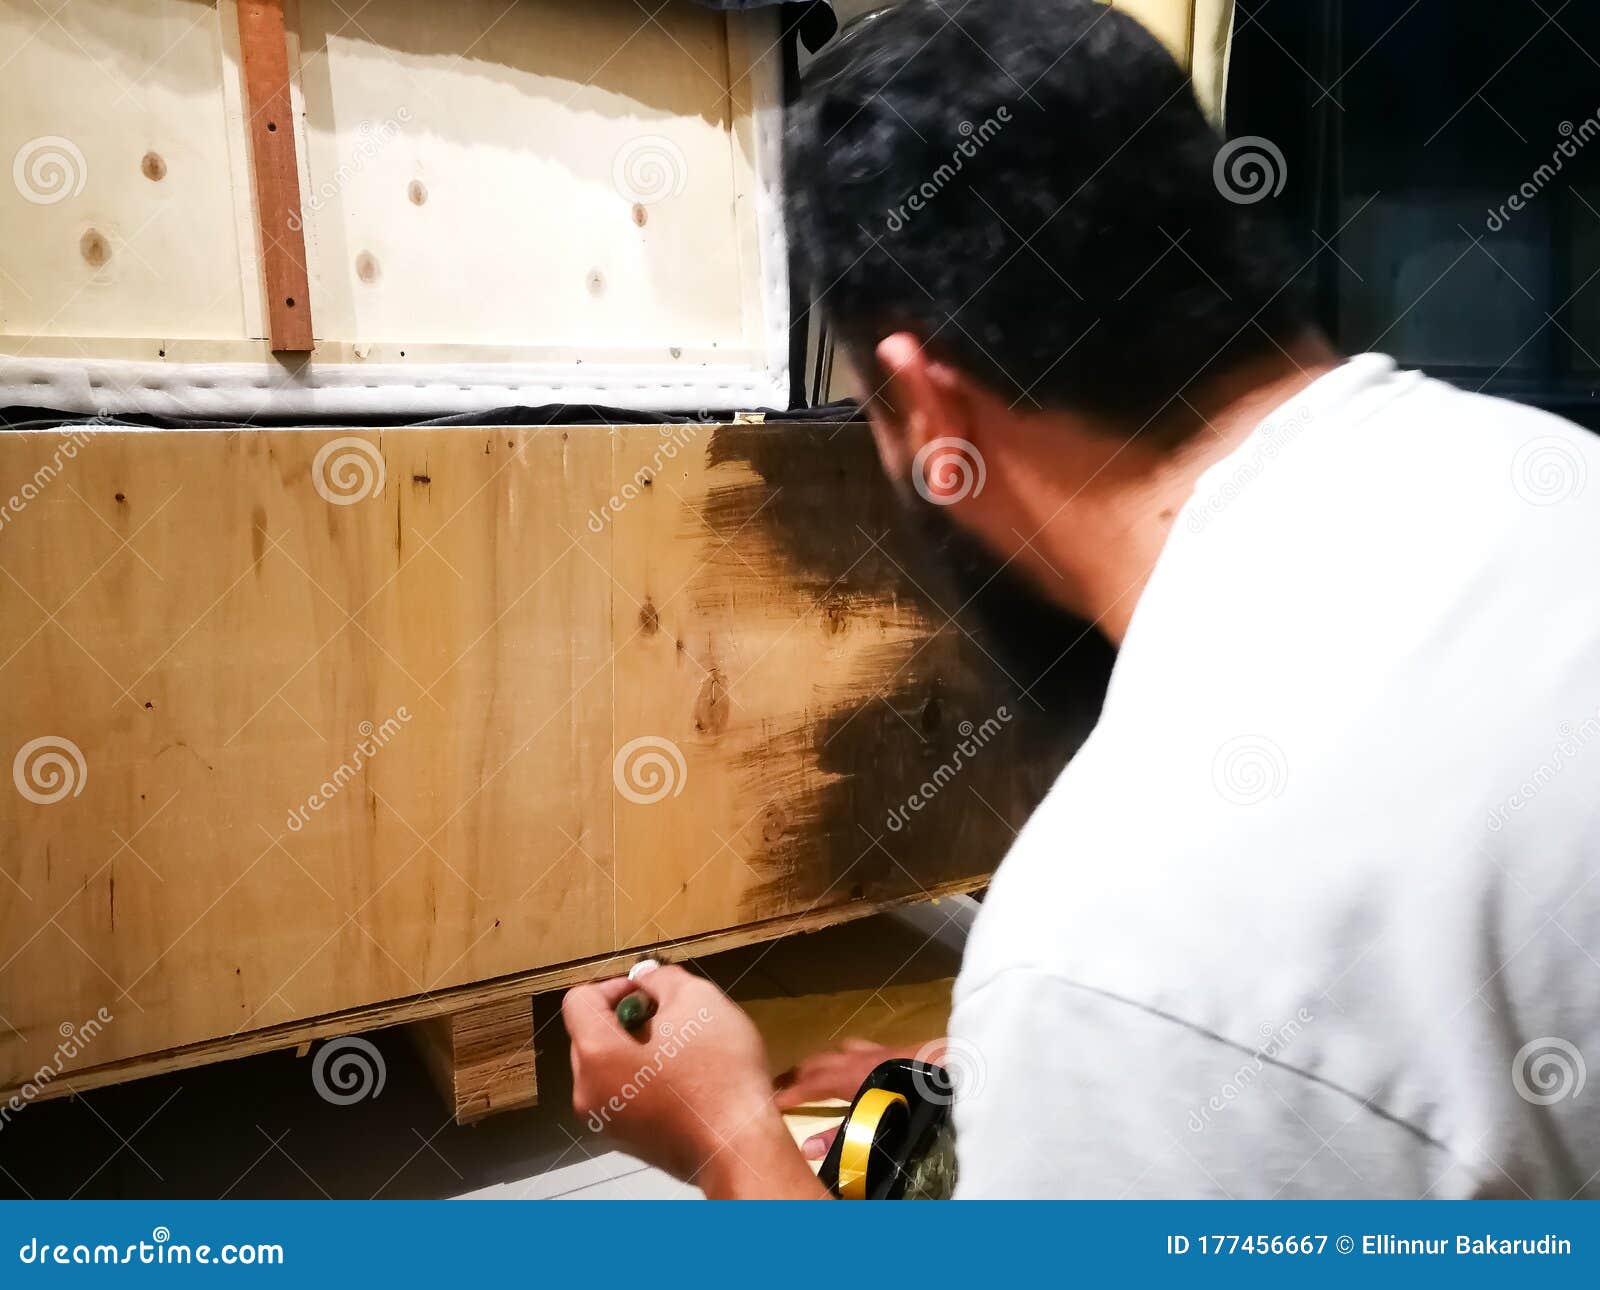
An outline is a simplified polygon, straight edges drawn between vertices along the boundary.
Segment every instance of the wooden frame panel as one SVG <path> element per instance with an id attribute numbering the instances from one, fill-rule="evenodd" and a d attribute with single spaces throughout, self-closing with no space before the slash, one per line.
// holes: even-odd
<path id="1" fill-rule="evenodd" d="M 926 605 L 893 542 L 899 516 L 863 425 L 165 432 L 84 428 L 0 435 L 0 716 L 12 778 L 0 800 L 0 1004 L 0 1089 L 20 1087 L 48 1067 L 64 1086 L 448 1011 L 605 972 L 647 947 L 741 943 L 982 882 L 1066 751 L 993 714 L 1004 702 L 966 631 Z M 994 740 L 944 792 L 895 825 L 887 817 L 986 720 Z M 105 1011 L 93 1039 L 62 1055 L 60 1036 Z M 641 747 L 668 781 L 639 777 Z"/>

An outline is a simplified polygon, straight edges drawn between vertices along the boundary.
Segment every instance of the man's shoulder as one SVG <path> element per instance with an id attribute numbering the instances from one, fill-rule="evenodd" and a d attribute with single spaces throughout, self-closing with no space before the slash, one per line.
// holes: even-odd
<path id="1" fill-rule="evenodd" d="M 998 875 L 970 943 L 957 1003 L 1026 971 L 1094 990 L 1250 1050 L 1291 1020 L 1305 1029 L 1294 1049 L 1307 1070 L 1452 1143 L 1464 1141 L 1473 1123 L 1520 1107 L 1506 1075 L 1527 1040 L 1553 1034 L 1585 1047 L 1600 1036 L 1573 1008 L 1594 967 L 1580 947 L 1600 939 L 1592 785 L 1600 767 L 1600 603 L 1585 593 L 1587 539 L 1600 540 L 1600 459 L 1586 433 L 1536 411 L 1419 382 L 1369 416 L 1284 444 L 1199 531 L 1178 531 L 1136 612 L 1098 727 L 1025 827 Z"/>

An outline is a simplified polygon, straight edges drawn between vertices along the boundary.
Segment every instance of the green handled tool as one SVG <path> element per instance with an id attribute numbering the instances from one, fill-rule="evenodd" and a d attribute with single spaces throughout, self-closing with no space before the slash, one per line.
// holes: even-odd
<path id="1" fill-rule="evenodd" d="M 631 1032 L 636 1032 L 646 1025 L 657 1011 L 657 1001 L 641 989 L 636 989 L 623 997 L 615 1006 L 615 1015 L 624 1028 Z M 661 966 L 657 960 L 646 958 L 629 970 L 628 979 L 634 981 Z"/>

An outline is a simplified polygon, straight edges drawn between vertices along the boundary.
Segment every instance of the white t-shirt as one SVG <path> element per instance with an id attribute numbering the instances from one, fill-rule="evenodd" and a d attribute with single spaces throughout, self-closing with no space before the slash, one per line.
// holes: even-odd
<path id="1" fill-rule="evenodd" d="M 1566 1196 L 1600 1193 L 1600 1086 L 1582 1088 L 1600 1043 L 1600 439 L 1540 411 L 1464 392 L 1366 354 L 1317 380 L 1204 475 L 1179 516 L 1125 636 L 1099 724 L 1031 819 L 998 873 L 969 942 L 951 1022 L 961 1196 Z"/>

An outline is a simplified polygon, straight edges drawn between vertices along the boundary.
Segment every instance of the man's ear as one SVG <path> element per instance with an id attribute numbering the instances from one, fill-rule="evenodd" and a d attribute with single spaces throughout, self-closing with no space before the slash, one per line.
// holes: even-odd
<path id="1" fill-rule="evenodd" d="M 868 412 L 884 471 L 894 480 L 905 480 L 918 456 L 933 441 L 953 438 L 972 442 L 977 427 L 966 382 L 961 375 L 932 358 L 914 334 L 900 331 L 880 341 L 875 352 L 883 383 L 869 403 Z"/>

